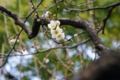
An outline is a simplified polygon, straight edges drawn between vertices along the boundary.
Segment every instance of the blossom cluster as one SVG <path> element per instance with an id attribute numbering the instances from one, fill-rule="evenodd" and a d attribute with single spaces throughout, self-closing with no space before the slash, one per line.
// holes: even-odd
<path id="1" fill-rule="evenodd" d="M 49 24 L 48 23 L 48 27 L 49 27 L 51 31 L 50 30 L 52 37 L 53 38 L 54 38 L 58 41 L 63 40 L 65 37 L 65 33 L 64 33 L 62 28 L 58 27 L 60 26 L 60 22 L 57 20 L 58 21 L 51 20 Z"/>

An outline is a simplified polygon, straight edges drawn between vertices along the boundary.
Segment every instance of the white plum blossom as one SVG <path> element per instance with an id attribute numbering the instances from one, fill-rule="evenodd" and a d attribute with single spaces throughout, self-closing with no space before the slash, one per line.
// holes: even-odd
<path id="1" fill-rule="evenodd" d="M 58 27 L 60 24 L 60 23 L 57 19 L 56 24 Z"/>
<path id="2" fill-rule="evenodd" d="M 58 41 L 64 39 L 65 37 L 65 35 L 66 34 L 62 33 L 60 34 L 57 36 L 56 37 L 57 42 Z"/>
<path id="3" fill-rule="evenodd" d="M 51 20 L 49 24 L 48 25 L 49 28 L 51 29 L 55 29 L 57 25 L 58 27 L 60 25 L 60 22 L 57 20 L 58 21 Z"/>
<path id="4" fill-rule="evenodd" d="M 49 63 L 49 59 L 48 58 L 44 58 L 44 62 L 47 63 Z"/>
<path id="5" fill-rule="evenodd" d="M 59 34 L 61 34 L 63 30 L 58 26 L 56 26 L 58 27 L 54 30 L 51 29 L 52 38 L 56 38 Z"/>
<path id="6" fill-rule="evenodd" d="M 48 25 L 49 28 L 51 29 L 55 29 L 56 27 L 56 22 L 53 20 L 52 19 Z"/>
<path id="7" fill-rule="evenodd" d="M 48 18 L 50 16 L 50 12 L 48 11 L 46 11 L 45 14 L 42 15 L 42 17 Z"/>
<path id="8" fill-rule="evenodd" d="M 12 46 L 14 43 L 15 43 L 16 39 L 10 39 L 9 42 Z M 20 40 L 17 40 L 17 44 L 19 41 Z"/>
<path id="9" fill-rule="evenodd" d="M 79 34 L 74 34 L 74 37 L 77 37 L 78 35 Z"/>
<path id="10" fill-rule="evenodd" d="M 49 29 L 50 27 L 52 38 L 54 38 L 58 41 L 59 41 L 65 38 L 65 33 L 63 33 L 63 29 L 62 29 L 59 27 L 60 23 L 60 21 L 56 20 L 58 21 L 51 20 L 49 24 L 48 25 Z"/>
<path id="11" fill-rule="evenodd" d="M 12 39 L 8 42 L 12 43 L 15 43 L 16 39 Z M 19 42 L 19 40 L 16 41 Z"/>
<path id="12" fill-rule="evenodd" d="M 50 12 L 48 11 L 46 11 L 45 15 L 45 19 L 46 18 L 50 16 Z"/>

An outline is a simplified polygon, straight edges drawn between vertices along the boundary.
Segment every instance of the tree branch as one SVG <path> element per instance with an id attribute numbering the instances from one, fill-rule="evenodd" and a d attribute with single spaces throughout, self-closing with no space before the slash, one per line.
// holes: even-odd
<path id="1" fill-rule="evenodd" d="M 72 46 L 67 46 L 55 47 L 51 48 L 38 51 L 36 51 L 33 53 L 29 52 L 29 54 L 17 54 L 19 55 L 13 54 L 8 55 L 10 56 L 22 56 L 33 55 L 41 53 L 43 53 L 56 49 L 71 49 L 75 48 L 80 45 L 87 43 L 87 42 L 91 40 L 89 39 L 88 39 L 84 41 Z M 7 54 L 3 54 L 5 55 L 0 55 L 0 58 L 4 58 L 7 57 Z"/>
<path id="2" fill-rule="evenodd" d="M 112 7 L 116 7 L 120 5 L 120 1 L 117 2 L 112 4 L 111 4 L 107 6 L 102 7 L 98 7 L 90 8 L 82 10 L 78 9 L 69 9 L 69 7 L 66 11 L 70 12 L 74 11 L 75 12 L 84 12 L 92 10 L 101 9 L 106 9 Z"/>
<path id="3" fill-rule="evenodd" d="M 88 22 L 84 20 L 78 20 L 67 18 L 59 18 L 61 19 L 57 19 L 60 21 L 61 25 L 69 25 L 75 28 L 77 28 L 85 30 L 88 35 L 95 46 L 95 47 L 98 51 L 102 50 L 100 51 L 107 49 L 103 44 L 97 34 L 96 30 L 92 28 L 92 27 L 89 22 Z M 42 25 L 46 25 L 47 27 L 47 24 L 50 22 L 43 18 L 40 18 L 41 20 L 44 24 Z M 99 53 L 99 55 L 100 55 L 100 54 Z"/>
<path id="4" fill-rule="evenodd" d="M 98 51 L 102 50 L 101 51 L 106 49 L 106 48 L 101 41 L 97 34 L 97 33 L 87 21 L 83 20 L 78 20 L 67 18 L 59 18 L 61 19 L 57 19 L 60 21 L 61 25 L 71 25 L 72 27 L 82 29 L 86 31 L 91 40 L 95 46 L 95 47 Z M 48 20 L 42 17 L 40 17 L 40 20 L 42 21 L 38 22 L 37 23 L 37 19 L 34 19 L 34 22 L 32 28 L 34 30 L 30 31 L 29 29 L 19 17 L 18 19 L 18 16 L 14 13 L 7 9 L 1 6 L 0 5 L 0 9 L 3 13 L 4 12 L 8 15 L 15 20 L 15 24 L 19 25 L 26 33 L 27 34 L 29 39 L 34 38 L 36 36 L 37 36 L 40 25 L 44 25 L 47 26 L 49 22 Z"/>
<path id="5" fill-rule="evenodd" d="M 14 13 L 4 7 L 0 6 L 0 11 L 4 12 L 5 13 L 9 16 L 14 19 L 16 25 L 19 25 L 26 33 L 28 35 L 31 33 L 29 29 L 19 17 Z"/>
<path id="6" fill-rule="evenodd" d="M 104 35 L 104 31 L 107 21 L 110 17 L 112 13 L 112 11 L 114 8 L 115 7 L 110 7 L 108 11 L 107 15 L 103 20 L 103 24 L 101 28 L 102 30 L 103 28 L 102 32 Z"/>

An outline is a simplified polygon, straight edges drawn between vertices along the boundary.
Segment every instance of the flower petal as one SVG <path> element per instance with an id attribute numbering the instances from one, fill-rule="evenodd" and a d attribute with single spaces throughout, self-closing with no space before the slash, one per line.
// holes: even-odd
<path id="1" fill-rule="evenodd" d="M 58 41 L 64 39 L 65 37 L 65 35 L 66 34 L 62 33 L 60 34 L 57 36 L 56 37 L 57 42 Z"/>
<path id="2" fill-rule="evenodd" d="M 45 14 L 45 16 L 46 18 L 50 16 L 50 12 L 48 10 Z"/>
<path id="3" fill-rule="evenodd" d="M 60 34 L 63 30 L 58 26 L 57 26 L 56 30 L 60 31 L 59 32 Z"/>
<path id="4" fill-rule="evenodd" d="M 58 26 L 60 25 L 60 21 L 57 20 L 56 23 L 57 27 Z"/>
<path id="5" fill-rule="evenodd" d="M 48 24 L 48 26 L 51 30 L 52 25 L 51 27 L 51 24 Z"/>

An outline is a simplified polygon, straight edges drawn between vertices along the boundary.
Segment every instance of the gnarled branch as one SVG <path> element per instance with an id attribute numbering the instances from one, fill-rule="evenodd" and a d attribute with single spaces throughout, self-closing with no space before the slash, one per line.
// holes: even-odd
<path id="1" fill-rule="evenodd" d="M 82 29 L 86 31 L 91 40 L 95 46 L 96 49 L 100 51 L 101 49 L 101 51 L 106 49 L 106 48 L 101 41 L 97 34 L 96 30 L 92 28 L 92 27 L 89 22 L 88 22 L 84 20 L 78 20 L 67 18 L 59 18 L 61 19 L 57 19 L 60 21 L 61 25 L 71 25 L 72 27 Z M 29 29 L 21 19 L 19 18 L 18 17 L 16 14 L 5 8 L 1 6 L 0 5 L 0 9 L 3 13 L 4 12 L 8 15 L 15 20 L 15 24 L 19 25 L 26 33 L 27 34 L 29 39 L 33 38 L 37 36 L 40 25 L 44 25 L 47 26 L 49 22 L 48 20 L 42 17 L 40 17 L 40 20 L 42 21 L 38 22 L 37 23 L 37 19 L 34 19 L 33 27 L 31 28 L 34 30 L 30 31 Z"/>
<path id="2" fill-rule="evenodd" d="M 9 10 L 4 7 L 0 6 L 0 11 L 1 11 L 5 13 L 9 16 L 14 19 L 16 25 L 19 25 L 26 33 L 28 35 L 31 33 L 29 29 L 25 24 L 17 15 L 18 14 L 16 14 Z"/>

